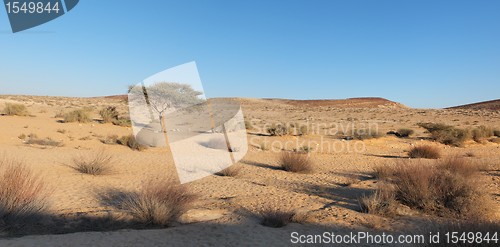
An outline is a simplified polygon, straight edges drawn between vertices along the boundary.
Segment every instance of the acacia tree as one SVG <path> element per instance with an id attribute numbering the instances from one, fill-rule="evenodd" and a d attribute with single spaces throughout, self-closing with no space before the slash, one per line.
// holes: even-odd
<path id="1" fill-rule="evenodd" d="M 151 107 L 153 111 L 157 114 L 163 129 L 165 131 L 164 121 L 165 114 L 169 111 L 173 111 L 177 109 L 186 107 L 204 102 L 199 96 L 204 93 L 194 90 L 189 84 L 176 83 L 168 82 L 160 82 L 143 88 L 145 93 L 146 101 Z"/>

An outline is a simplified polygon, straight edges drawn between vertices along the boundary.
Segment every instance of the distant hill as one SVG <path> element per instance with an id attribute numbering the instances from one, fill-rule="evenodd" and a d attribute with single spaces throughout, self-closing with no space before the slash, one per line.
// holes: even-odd
<path id="1" fill-rule="evenodd" d="M 400 103 L 377 97 L 365 97 L 361 98 L 335 99 L 311 100 L 299 100 L 277 99 L 265 99 L 263 100 L 274 101 L 295 106 L 320 107 L 325 107 L 348 108 L 408 108 L 408 107 Z"/>
<path id="2" fill-rule="evenodd" d="M 465 109 L 484 110 L 500 110 L 500 99 L 496 99 L 498 100 L 494 100 L 481 102 L 469 104 L 458 106 L 450 107 L 444 109 Z"/>
<path id="3" fill-rule="evenodd" d="M 291 105 L 297 107 L 324 107 L 347 108 L 408 108 L 408 107 L 400 103 L 377 97 L 363 97 L 359 98 L 337 99 L 302 100 L 282 99 L 270 99 L 242 98 L 237 98 L 242 102 L 253 102 L 255 103 L 259 101 L 263 103 L 275 103 L 287 105 Z M 111 96 L 106 96 L 103 98 L 114 99 L 127 99 L 127 95 L 115 95 Z"/>

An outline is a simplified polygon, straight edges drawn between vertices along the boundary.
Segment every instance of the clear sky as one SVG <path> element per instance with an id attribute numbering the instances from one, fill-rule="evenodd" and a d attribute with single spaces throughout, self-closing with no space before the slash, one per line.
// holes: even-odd
<path id="1" fill-rule="evenodd" d="M 4 7 L 0 9 L 0 94 L 23 94 L 77 96 L 98 96 L 124 93 L 128 85 L 137 83 L 158 72 L 191 61 L 196 61 L 207 97 L 244 97 L 267 98 L 324 99 L 372 96 L 384 97 L 414 107 L 442 107 L 500 98 L 500 1 L 372 0 L 237 0 L 179 0 L 175 1 L 157 0 L 130 1 L 118 0 L 82 0 L 71 12 L 51 22 L 24 32 L 12 34 Z"/>

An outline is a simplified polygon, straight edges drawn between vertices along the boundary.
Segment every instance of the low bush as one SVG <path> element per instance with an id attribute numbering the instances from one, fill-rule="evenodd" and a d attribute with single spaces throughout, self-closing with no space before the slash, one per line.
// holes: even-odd
<path id="1" fill-rule="evenodd" d="M 58 141 L 52 140 L 51 138 L 47 138 L 43 139 L 39 138 L 35 135 L 33 134 L 31 134 L 27 137 L 29 138 L 25 140 L 24 144 L 35 145 L 46 146 L 59 147 L 63 146 L 63 143 Z"/>
<path id="2" fill-rule="evenodd" d="M 90 112 L 86 109 L 78 109 L 64 114 L 64 122 L 68 122 L 66 123 L 73 122 L 86 123 L 91 121 Z"/>
<path id="3" fill-rule="evenodd" d="M 260 210 L 259 215 L 261 219 L 261 225 L 274 228 L 278 228 L 283 227 L 289 224 L 290 223 L 294 222 L 294 218 L 296 214 L 294 211 L 288 210 L 270 209 Z"/>
<path id="4" fill-rule="evenodd" d="M 3 111 L 4 113 L 5 114 L 9 116 L 28 116 L 29 114 L 29 113 L 25 105 L 20 104 L 16 104 L 6 103 Z"/>
<path id="5" fill-rule="evenodd" d="M 120 119 L 119 118 L 119 113 L 116 108 L 117 107 L 111 106 L 110 106 L 100 110 L 99 113 L 104 123 L 111 123 L 112 121 Z"/>
<path id="6" fill-rule="evenodd" d="M 85 156 L 81 155 L 73 159 L 73 164 L 72 168 L 77 171 L 83 174 L 96 175 L 104 175 L 108 174 L 112 172 L 112 159 L 113 159 L 111 155 L 107 154 L 103 151 L 98 152 L 89 156 Z"/>
<path id="7" fill-rule="evenodd" d="M 493 132 L 494 136 L 499 137 L 500 137 L 500 130 L 494 130 Z"/>
<path id="8" fill-rule="evenodd" d="M 148 148 L 147 146 L 143 145 L 138 142 L 137 141 L 134 135 L 126 135 L 128 136 L 123 136 L 117 140 L 117 143 L 121 145 L 127 146 L 133 150 L 142 151 Z"/>
<path id="9" fill-rule="evenodd" d="M 487 217 L 492 208 L 488 206 L 488 200 L 486 192 L 477 178 L 479 168 L 468 161 L 458 158 L 452 158 L 430 163 L 425 163 L 421 161 L 405 162 L 389 168 L 391 171 L 386 173 L 388 177 L 386 180 L 395 189 L 381 193 L 393 191 L 395 200 L 411 208 L 423 211 L 423 212 L 440 216 L 445 216 L 461 218 L 476 218 Z"/>
<path id="10" fill-rule="evenodd" d="M 479 142 L 480 142 L 492 136 L 494 136 L 494 130 L 485 126 L 480 126 L 478 127 L 473 129 L 471 132 L 472 137 L 474 141 Z"/>
<path id="11" fill-rule="evenodd" d="M 101 141 L 102 143 L 110 145 L 119 144 L 118 141 L 118 136 L 116 135 L 108 135 L 105 139 L 101 139 Z"/>
<path id="12" fill-rule="evenodd" d="M 412 158 L 418 158 L 433 159 L 437 159 L 441 157 L 441 153 L 440 151 L 437 147 L 428 145 L 424 145 L 420 146 L 417 146 L 411 149 L 408 153 L 409 157 Z"/>
<path id="13" fill-rule="evenodd" d="M 280 165 L 283 170 L 291 172 L 305 173 L 313 171 L 312 162 L 308 154 L 301 153 L 295 152 L 284 152 L 281 154 L 280 161 Z"/>
<path id="14" fill-rule="evenodd" d="M 47 206 L 47 197 L 46 186 L 42 179 L 35 175 L 21 162 L 15 160 L 4 158 L 0 158 L 0 229 L 8 231 L 22 229 L 27 225 L 37 223 L 42 212 L 44 212 Z"/>
<path id="15" fill-rule="evenodd" d="M 286 125 L 282 124 L 274 124 L 267 128 L 267 133 L 271 135 L 272 136 L 281 136 L 288 135 L 289 133 L 289 129 Z"/>
<path id="16" fill-rule="evenodd" d="M 461 129 L 456 128 L 452 126 L 442 124 L 434 123 L 419 123 L 418 125 L 423 128 L 424 128 L 430 133 L 433 140 L 437 141 L 446 145 L 458 146 L 462 146 L 465 141 L 470 137 L 468 131 Z"/>
<path id="17" fill-rule="evenodd" d="M 401 138 L 407 138 L 414 134 L 414 130 L 410 129 L 409 129 L 401 128 L 403 129 L 398 129 L 397 132 L 397 136 Z"/>
<path id="18" fill-rule="evenodd" d="M 360 206 L 361 212 L 379 215 L 387 216 L 391 216 L 395 215 L 398 206 L 398 202 L 396 201 L 394 189 L 390 188 L 389 185 L 378 185 L 380 186 L 375 192 L 370 195 L 364 195 L 357 200 Z"/>
<path id="19" fill-rule="evenodd" d="M 196 198 L 196 196 L 188 191 L 185 187 L 168 180 L 152 180 L 145 183 L 139 191 L 134 193 L 126 194 L 122 200 L 120 207 L 134 217 L 139 222 L 146 225 L 159 226 L 169 226 L 181 215 L 187 211 Z"/>

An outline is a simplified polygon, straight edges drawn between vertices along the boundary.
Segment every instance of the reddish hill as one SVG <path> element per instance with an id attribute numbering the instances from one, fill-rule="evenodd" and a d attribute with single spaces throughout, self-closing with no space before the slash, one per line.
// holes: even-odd
<path id="1" fill-rule="evenodd" d="M 497 111 L 500 110 L 500 99 L 496 99 L 498 100 L 494 100 L 481 102 L 469 104 L 459 106 L 449 107 L 445 109 L 464 109 L 483 110 L 493 110 Z"/>

